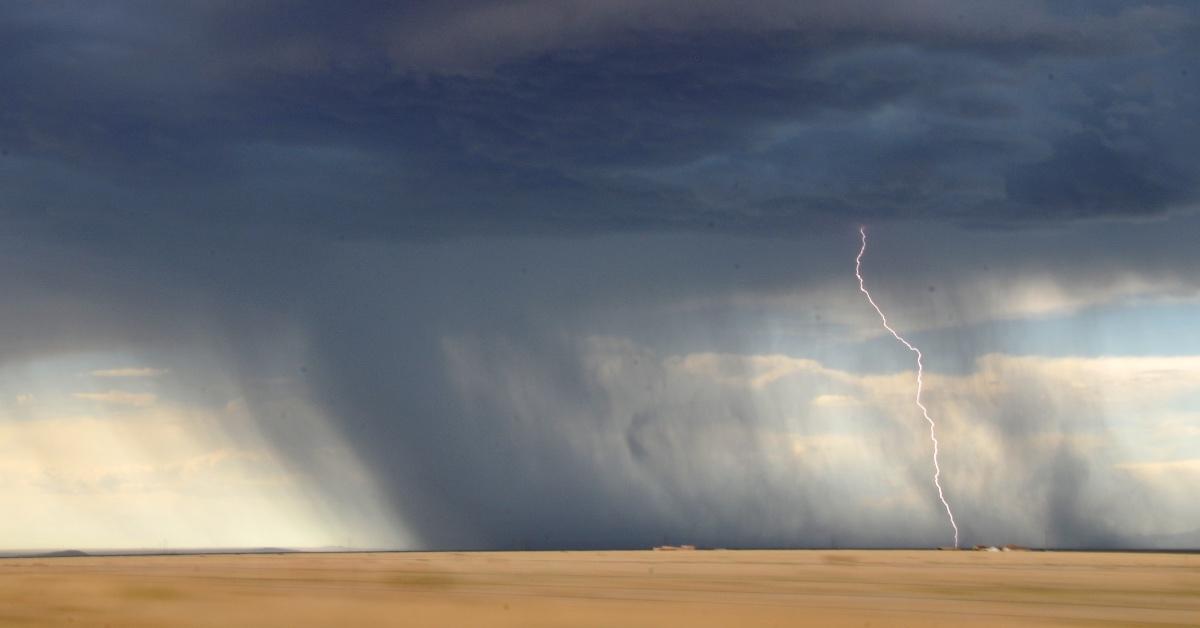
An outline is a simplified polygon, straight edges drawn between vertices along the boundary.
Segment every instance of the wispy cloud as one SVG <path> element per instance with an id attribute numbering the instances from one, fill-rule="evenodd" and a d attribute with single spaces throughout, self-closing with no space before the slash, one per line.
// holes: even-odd
<path id="1" fill-rule="evenodd" d="M 1114 465 L 1115 468 L 1141 474 L 1161 474 L 1200 473 L 1200 458 L 1166 461 L 1132 462 Z"/>
<path id="2" fill-rule="evenodd" d="M 845 408 L 855 406 L 860 404 L 859 400 L 853 396 L 837 394 L 820 394 L 813 398 L 810 402 L 812 406 L 820 408 Z"/>
<path id="3" fill-rule="evenodd" d="M 114 389 L 102 392 L 78 393 L 73 393 L 73 397 L 81 399 L 110 404 L 144 407 L 152 405 L 157 401 L 157 396 L 152 393 L 138 393 Z"/>
<path id="4" fill-rule="evenodd" d="M 128 367 L 122 368 L 93 370 L 89 374 L 94 377 L 111 378 L 149 378 L 158 377 L 169 372 L 168 369 L 143 367 Z"/>

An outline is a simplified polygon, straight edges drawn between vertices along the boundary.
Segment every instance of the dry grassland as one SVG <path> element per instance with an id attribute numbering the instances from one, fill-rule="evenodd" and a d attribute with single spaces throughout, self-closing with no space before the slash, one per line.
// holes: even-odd
<path id="1" fill-rule="evenodd" d="M 227 555 L 0 559 L 0 626 L 279 626 L 550 626 L 689 627 L 723 626 L 885 626 L 1200 625 L 1200 555 L 1167 554 L 1003 553 L 912 551 L 686 551 Z"/>

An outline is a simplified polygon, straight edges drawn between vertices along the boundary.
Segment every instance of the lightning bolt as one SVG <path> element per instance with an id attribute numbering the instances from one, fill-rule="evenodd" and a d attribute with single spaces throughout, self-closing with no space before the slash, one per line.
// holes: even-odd
<path id="1" fill-rule="evenodd" d="M 959 548 L 959 531 L 950 505 L 944 495 L 943 489 L 940 483 L 939 446 L 935 431 L 935 424 L 922 400 L 923 378 L 923 356 L 920 350 L 909 342 L 899 334 L 889 324 L 886 316 L 873 299 L 866 287 L 862 272 L 862 259 L 865 253 L 867 245 L 867 238 L 864 226 L 859 229 L 862 241 L 861 248 L 856 259 L 856 275 L 858 279 L 860 290 L 880 317 L 884 328 L 898 341 L 908 349 L 916 354 L 917 371 L 916 380 L 916 402 L 929 426 L 930 437 L 933 447 L 933 463 L 935 472 L 932 478 L 940 500 L 945 509 L 954 532 L 954 547 Z"/>

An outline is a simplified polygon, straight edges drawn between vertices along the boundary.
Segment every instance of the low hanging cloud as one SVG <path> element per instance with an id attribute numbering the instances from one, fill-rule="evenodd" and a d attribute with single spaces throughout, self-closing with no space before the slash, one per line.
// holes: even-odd
<path id="1" fill-rule="evenodd" d="M 124 368 L 104 369 L 94 370 L 89 373 L 92 377 L 109 378 L 152 378 L 159 377 L 168 373 L 168 369 L 141 367 L 126 367 Z"/>
<path id="2" fill-rule="evenodd" d="M 154 405 L 158 399 L 157 395 L 153 393 L 135 392 L 113 389 L 101 392 L 83 392 L 71 393 L 74 398 L 107 404 L 138 407 L 146 407 Z"/>
<path id="3" fill-rule="evenodd" d="M 320 499 L 353 514 L 341 477 L 319 452 L 332 441 L 345 442 L 329 459 L 353 462 L 378 490 L 362 500 L 389 512 L 412 536 L 377 534 L 382 543 L 424 548 L 503 547 L 638 547 L 670 541 L 734 546 L 939 545 L 948 542 L 928 477 L 927 441 L 911 405 L 911 358 L 893 342 L 860 341 L 878 328 L 852 277 L 857 232 L 840 238 L 769 239 L 648 234 L 586 238 L 483 238 L 432 243 L 314 246 L 312 259 L 295 259 L 294 250 L 266 239 L 256 248 L 196 252 L 184 265 L 150 273 L 135 258 L 99 258 L 81 276 L 76 268 L 34 286 L 21 265 L 60 254 L 29 249 L 0 271 L 19 299 L 1 312 L 5 364 L 19 372 L 23 357 L 71 343 L 172 371 L 155 382 L 161 408 L 175 395 L 197 398 L 238 415 L 224 426 L 234 434 L 252 433 Z M 931 397 L 954 450 L 946 450 L 947 486 L 963 517 L 964 541 L 1121 547 L 1152 544 L 1160 528 L 1193 519 L 1167 475 L 1154 484 L 1116 464 L 1187 459 L 1188 409 L 1160 406 L 1181 388 L 1158 387 L 1144 400 L 1147 418 L 1161 417 L 1177 438 L 1143 443 L 1119 417 L 1132 415 L 1106 388 L 1135 399 L 1129 385 L 1153 370 L 1188 373 L 1188 363 L 1041 362 L 1029 356 L 980 361 L 974 339 L 987 337 L 948 319 L 985 319 L 993 306 L 1006 318 L 1033 316 L 996 306 L 1032 267 L 1057 269 L 1053 292 L 1069 302 L 1118 304 L 1132 294 L 1106 288 L 1105 276 L 1121 267 L 1167 297 L 1193 289 L 1195 252 L 1188 221 L 1136 226 L 1115 225 L 1044 234 L 966 232 L 939 226 L 877 226 L 867 276 L 902 330 L 938 322 L 917 343 L 928 349 Z M 1105 483 L 1149 501 L 1146 510 L 1112 513 Z M 1132 313 L 1120 330 L 1136 339 L 1160 328 L 1159 321 Z M 1105 328 L 1075 332 L 1085 350 L 1110 337 Z M 12 395 L 36 390 L 41 406 L 53 387 L 29 387 L 15 380 Z M 280 403 L 270 395 L 280 385 L 308 404 Z M 978 277 L 989 277 L 997 293 L 971 292 Z M 1112 444 L 1129 442 L 1139 456 L 1114 456 Z M 1189 327 L 1180 327 L 1172 343 L 1187 348 Z M 993 393 L 982 373 L 1010 382 Z M 1103 381 L 1100 391 L 1075 389 L 1073 383 Z M 964 368 L 943 367 L 957 349 Z M 1132 516 L 1157 511 L 1163 525 Z"/>
<path id="4" fill-rule="evenodd" d="M 786 356 L 699 354 L 667 357 L 620 339 L 593 338 L 580 347 L 578 395 L 554 394 L 547 373 L 518 347 L 462 339 L 448 345 L 451 370 L 470 405 L 501 424 L 487 427 L 488 438 L 505 456 L 503 443 L 536 440 L 538 447 L 521 450 L 522 462 L 500 473 L 488 486 L 524 486 L 534 494 L 587 494 L 627 513 L 624 542 L 633 545 L 652 541 L 658 528 L 704 543 L 713 541 L 712 529 L 741 531 L 732 543 L 786 545 L 808 542 L 874 545 L 945 543 L 948 531 L 932 488 L 929 434 L 913 403 L 914 374 L 861 375 Z M 966 542 L 1093 547 L 1154 544 L 1165 535 L 1194 532 L 1186 526 L 1200 512 L 1178 492 L 1187 475 L 1150 474 L 1150 470 L 1190 469 L 1192 462 L 1146 463 L 1130 460 L 1159 455 L 1173 443 L 1152 436 L 1153 427 L 1180 401 L 1200 392 L 1197 358 L 1043 358 L 991 355 L 980 358 L 973 373 L 957 376 L 926 373 L 926 401 L 938 425 L 944 483 Z M 569 515 L 534 507 L 521 497 L 494 495 L 482 500 L 516 499 L 558 528 Z M 481 527 L 505 538 L 505 520 L 483 514 Z M 569 462 L 552 477 L 537 473 L 549 459 Z M 1139 509 L 1128 509 L 1120 496 L 1138 494 Z M 748 513 L 755 524 L 741 525 Z"/>

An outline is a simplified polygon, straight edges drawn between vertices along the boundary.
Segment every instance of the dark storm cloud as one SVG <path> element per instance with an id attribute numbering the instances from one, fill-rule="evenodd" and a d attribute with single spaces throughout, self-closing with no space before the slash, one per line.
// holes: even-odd
<path id="1" fill-rule="evenodd" d="M 647 228 L 792 230 L 871 217 L 943 217 L 975 223 L 1153 214 L 1193 204 L 1200 175 L 1179 148 L 1200 136 L 1189 114 L 1200 92 L 1187 72 L 1186 35 L 1197 17 L 1189 4 L 1132 4 L 1089 12 L 1067 4 L 910 2 L 903 3 L 679 2 L 329 3 L 321 2 L 217 3 L 198 8 L 128 1 L 87 8 L 57 3 L 12 2 L 4 10 L 0 133 L 7 179 L 35 182 L 4 188 L 5 210 L 22 215 L 50 210 L 100 223 L 131 213 L 154 214 L 145 224 L 162 228 L 227 221 L 230 225 L 416 237 L 467 232 L 591 232 Z"/>
<path id="2" fill-rule="evenodd" d="M 1195 205 L 1200 174 L 1194 161 L 1200 93 L 1191 70 L 1197 9 L 1188 3 L 762 2 L 614 2 L 210 2 L 199 8 L 160 2 L 9 2 L 0 11 L 0 207 L 6 221 L 0 337 L 6 361 L 52 352 L 219 345 L 252 410 L 270 406 L 253 385 L 279 328 L 299 329 L 307 354 L 288 371 L 332 419 L 424 547 L 642 546 L 667 540 L 738 544 L 826 544 L 833 534 L 860 543 L 940 542 L 941 522 L 884 529 L 872 522 L 852 527 L 853 507 L 838 503 L 814 474 L 770 475 L 758 458 L 780 455 L 780 444 L 765 442 L 752 395 L 725 397 L 684 385 L 673 405 L 628 406 L 631 391 L 662 384 L 669 376 L 639 364 L 621 385 L 598 384 L 583 340 L 594 335 L 645 336 L 680 352 L 740 344 L 771 351 L 756 324 L 720 308 L 721 300 L 844 282 L 854 238 L 793 241 L 738 238 L 837 229 L 853 220 L 886 219 L 1011 227 L 1117 217 L 1142 218 Z M 1088 518 L 1095 501 L 1071 500 L 1089 471 L 1066 445 L 1057 455 L 1036 459 L 1057 537 L 1105 543 L 1117 537 Z M 1105 272 L 1122 266 L 1077 238 L 1067 245 L 1039 240 L 1023 261 Z M 282 453 L 303 471 L 313 451 L 285 418 L 264 410 L 256 416 Z M 1019 240 L 969 241 L 942 249 L 951 260 L 1011 258 Z M 840 323 L 787 321 L 803 328 L 795 353 L 843 350 L 823 337 L 846 331 Z M 890 271 L 896 286 L 924 288 L 909 276 L 948 265 L 913 248 L 890 258 L 919 260 Z M 1172 248 L 1144 266 L 1154 273 L 1194 259 L 1188 234 L 1159 232 Z M 987 273 L 955 264 L 945 283 L 974 284 Z M 667 308 L 712 297 L 714 313 L 682 314 Z M 484 375 L 465 386 L 458 355 Z M 692 416 L 715 432 L 692 435 Z M 953 314 L 973 314 L 976 303 L 957 303 Z"/>

